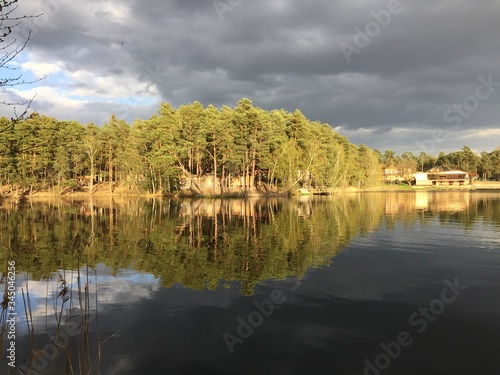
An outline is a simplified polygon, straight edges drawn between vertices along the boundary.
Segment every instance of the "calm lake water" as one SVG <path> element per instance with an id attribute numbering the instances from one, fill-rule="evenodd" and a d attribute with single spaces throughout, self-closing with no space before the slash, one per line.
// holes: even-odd
<path id="1" fill-rule="evenodd" d="M 500 367 L 500 192 L 410 192 L 406 193 L 371 193 L 286 199 L 215 200 L 153 200 L 116 198 L 92 201 L 34 201 L 19 209 L 6 199 L 0 209 L 0 271 L 6 274 L 8 261 L 16 261 L 17 283 L 16 366 L 31 366 L 41 373 L 66 374 L 66 358 L 83 353 L 90 373 L 115 374 L 307 374 L 373 375 L 384 374 L 464 374 L 499 375 Z M 0 362 L 0 374 L 8 370 L 5 343 Z M 86 284 L 88 300 L 79 300 L 78 283 L 84 292 Z M 29 299 L 29 329 L 22 292 Z M 63 331 L 72 339 L 58 341 Z M 59 329 L 55 317 L 62 310 Z"/>

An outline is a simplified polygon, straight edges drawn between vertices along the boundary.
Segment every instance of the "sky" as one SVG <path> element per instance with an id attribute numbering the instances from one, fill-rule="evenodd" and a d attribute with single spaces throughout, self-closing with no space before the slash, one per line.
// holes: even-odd
<path id="1" fill-rule="evenodd" d="M 0 101 L 19 102 L 36 96 L 30 109 L 58 119 L 103 124 L 114 114 L 132 124 L 136 118 L 147 119 L 157 112 L 161 102 L 169 102 L 175 107 L 196 101 L 209 105 L 234 107 L 242 97 L 250 98 L 256 106 L 266 109 L 300 110 L 311 120 L 327 123 L 352 142 L 381 150 L 407 151 L 437 155 L 439 151 L 452 152 L 468 145 L 476 152 L 491 151 L 500 145 L 500 2 L 496 0 L 415 1 L 409 0 L 354 1 L 312 0 L 149 0 L 145 1 L 119 0 L 78 2 L 66 0 L 20 0 L 18 14 L 41 15 L 37 18 L 24 20 L 11 35 L 20 41 L 32 30 L 28 46 L 11 64 L 27 80 L 44 79 L 33 84 L 1 88 Z M 0 106 L 0 115 L 11 117 L 12 107 Z M 1 69 L 2 77 L 14 73 Z"/>

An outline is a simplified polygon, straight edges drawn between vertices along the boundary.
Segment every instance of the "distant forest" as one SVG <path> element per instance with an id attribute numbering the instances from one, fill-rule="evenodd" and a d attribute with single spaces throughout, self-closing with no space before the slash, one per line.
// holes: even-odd
<path id="1" fill-rule="evenodd" d="M 421 152 L 418 156 L 408 151 L 399 156 L 389 149 L 382 153 L 364 145 L 356 146 L 337 133 L 327 124 L 308 120 L 299 110 L 291 113 L 282 109 L 269 111 L 254 107 L 251 100 L 244 98 L 233 108 L 225 106 L 219 109 L 211 105 L 205 108 L 199 101 L 176 108 L 164 102 L 157 113 L 147 120 L 137 120 L 131 125 L 113 115 L 101 128 L 91 123 L 84 125 L 74 121 L 62 121 L 35 113 L 23 120 L 13 122 L 5 118 L 0 118 L 0 195 L 8 189 L 21 189 L 30 193 L 38 191 L 65 192 L 90 184 L 90 192 L 95 183 L 106 183 L 110 193 L 118 186 L 140 193 L 163 194 L 177 192 L 183 189 L 199 190 L 203 179 L 210 179 L 212 194 L 223 194 L 230 191 L 237 180 L 241 191 L 286 191 L 303 187 L 322 189 L 353 186 L 372 186 L 382 182 L 383 167 L 397 168 L 407 173 L 427 170 L 435 166 L 463 169 L 482 179 L 498 179 L 500 175 L 500 149 L 475 155 L 468 146 L 449 154 L 441 153 L 436 157 Z"/>

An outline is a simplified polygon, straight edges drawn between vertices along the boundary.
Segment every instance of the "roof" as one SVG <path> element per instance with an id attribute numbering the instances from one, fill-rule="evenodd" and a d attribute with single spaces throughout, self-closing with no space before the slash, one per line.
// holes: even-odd
<path id="1" fill-rule="evenodd" d="M 442 174 L 448 175 L 451 174 L 467 174 L 469 173 L 464 171 L 458 170 L 448 170 L 446 171 L 433 172 L 429 172 L 427 173 Z"/>
<path id="2" fill-rule="evenodd" d="M 466 173 L 466 174 L 469 172 L 458 170 L 453 170 L 448 167 L 444 166 L 436 166 L 438 167 L 434 167 L 427 171 L 427 173 L 440 173 L 447 174 Z"/>

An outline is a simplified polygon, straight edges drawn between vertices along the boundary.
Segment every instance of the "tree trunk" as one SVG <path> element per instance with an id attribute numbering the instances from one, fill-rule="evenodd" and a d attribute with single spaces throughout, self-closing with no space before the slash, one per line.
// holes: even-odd
<path id="1" fill-rule="evenodd" d="M 91 196 L 93 191 L 94 175 L 94 159 L 93 155 L 89 155 L 90 157 L 90 162 L 91 166 L 90 171 L 89 191 L 89 195 Z"/>
<path id="2" fill-rule="evenodd" d="M 223 187 L 224 187 L 226 182 L 225 179 L 225 167 L 223 163 L 222 168 L 221 174 L 220 189 L 220 194 L 223 195 Z"/>
<path id="3" fill-rule="evenodd" d="M 190 174 L 193 174 L 193 153 L 192 149 L 189 150 L 189 154 L 188 169 Z"/>
<path id="4" fill-rule="evenodd" d="M 256 150 L 252 151 L 252 170 L 249 181 L 250 189 L 251 191 L 255 186 L 255 182 L 254 177 L 255 179 L 256 163 L 256 158 L 255 151 Z"/>
<path id="5" fill-rule="evenodd" d="M 201 177 L 201 168 L 200 163 L 201 161 L 199 148 L 197 148 L 196 151 L 196 173 L 197 177 Z"/>
<path id="6" fill-rule="evenodd" d="M 216 191 L 217 173 L 217 160 L 216 147 L 214 143 L 213 150 L 214 169 L 213 174 L 213 194 L 216 195 Z"/>
<path id="7" fill-rule="evenodd" d="M 112 156 L 112 148 L 110 143 L 109 145 L 109 152 L 108 161 L 109 173 L 108 171 L 109 177 L 109 193 L 112 194 L 113 192 L 113 187 L 112 189 L 113 181 L 113 175 Z"/>
<path id="8" fill-rule="evenodd" d="M 156 191 L 155 180 L 155 173 L 152 166 L 150 164 L 150 169 L 152 185 L 152 194 L 154 195 Z"/>

